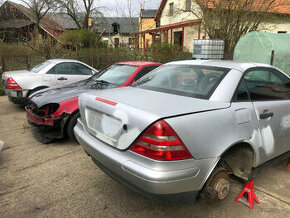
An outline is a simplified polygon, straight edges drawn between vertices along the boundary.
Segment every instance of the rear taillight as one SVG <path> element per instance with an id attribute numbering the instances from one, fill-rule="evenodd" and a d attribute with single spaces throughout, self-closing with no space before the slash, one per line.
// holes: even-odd
<path id="1" fill-rule="evenodd" d="M 180 160 L 192 158 L 192 156 L 174 130 L 170 126 L 168 123 L 162 120 L 155 123 L 151 126 L 142 134 L 131 148 L 131 150 L 137 153 L 152 159 L 165 161 Z"/>
<path id="2" fill-rule="evenodd" d="M 12 77 L 9 77 L 6 82 L 6 84 L 5 88 L 8 89 L 21 89 L 21 87 L 16 83 Z"/>

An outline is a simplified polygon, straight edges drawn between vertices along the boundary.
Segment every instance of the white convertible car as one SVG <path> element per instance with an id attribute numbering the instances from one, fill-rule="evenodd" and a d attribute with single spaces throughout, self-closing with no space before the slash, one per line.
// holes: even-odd
<path id="1" fill-rule="evenodd" d="M 38 90 L 58 85 L 62 85 L 86 79 L 90 77 L 99 71 L 79 61 L 74 60 L 62 59 L 54 59 L 52 60 L 48 60 L 36 66 L 29 70 L 14 71 L 4 72 L 2 75 L 2 82 L 5 88 L 5 92 L 8 96 L 9 100 L 17 104 L 26 104 L 28 96 L 34 92 L 38 91 Z"/>

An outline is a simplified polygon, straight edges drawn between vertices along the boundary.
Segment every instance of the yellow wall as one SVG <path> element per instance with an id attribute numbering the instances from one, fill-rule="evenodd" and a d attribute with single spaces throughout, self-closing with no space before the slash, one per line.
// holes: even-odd
<path id="1" fill-rule="evenodd" d="M 151 29 L 155 29 L 156 27 L 156 21 L 155 23 L 154 18 L 139 18 L 139 32 L 142 31 L 148 30 Z M 149 44 L 149 47 L 152 43 L 152 35 L 151 35 L 147 33 L 146 35 L 145 33 L 145 43 L 146 45 L 146 40 L 149 40 L 148 46 Z M 141 35 L 139 35 L 139 48 L 143 48 L 143 36 Z"/>

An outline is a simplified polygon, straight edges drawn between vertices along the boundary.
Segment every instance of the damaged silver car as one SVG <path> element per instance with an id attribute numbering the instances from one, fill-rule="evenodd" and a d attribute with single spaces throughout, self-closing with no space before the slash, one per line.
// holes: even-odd
<path id="1" fill-rule="evenodd" d="M 114 179 L 132 189 L 150 198 L 169 201 L 194 201 L 200 192 L 214 199 L 224 199 L 228 194 L 230 188 L 229 173 L 248 181 L 252 176 L 253 170 L 264 163 L 282 155 L 289 155 L 290 147 L 290 78 L 284 73 L 269 65 L 249 63 L 238 63 L 227 61 L 179 61 L 166 64 L 150 73 L 136 82 L 133 87 L 112 90 L 94 91 L 82 94 L 79 99 L 79 105 L 81 116 L 74 129 L 77 140 L 83 145 L 85 151 L 100 168 Z"/>

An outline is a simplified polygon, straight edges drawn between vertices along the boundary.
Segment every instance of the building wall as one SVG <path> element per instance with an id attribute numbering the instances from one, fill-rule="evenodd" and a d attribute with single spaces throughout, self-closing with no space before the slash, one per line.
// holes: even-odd
<path id="1" fill-rule="evenodd" d="M 190 20 L 199 19 L 191 12 L 184 11 L 186 10 L 185 5 L 186 1 L 184 0 L 168 0 L 165 5 L 160 18 L 160 25 L 162 26 L 177 23 Z M 186 26 L 184 29 L 184 40 L 183 45 L 185 50 L 189 52 L 193 52 L 193 43 L 194 39 L 198 39 L 199 24 L 194 26 Z M 174 32 L 182 31 L 182 28 L 176 28 L 178 29 L 173 29 L 172 40 L 171 39 L 171 32 L 169 29 L 168 38 L 168 42 L 170 43 L 174 43 Z M 193 1 L 191 6 L 191 10 L 197 13 L 199 13 L 199 6 Z M 170 3 L 174 3 L 174 8 L 173 13 L 174 14 L 170 15 Z M 205 34 L 201 33 L 200 37 L 203 37 L 204 35 Z M 162 37 L 163 41 L 165 41 L 165 37 Z"/>
<path id="2" fill-rule="evenodd" d="M 139 32 L 142 31 L 143 31 L 156 28 L 156 21 L 155 23 L 154 18 L 141 18 L 140 16 L 139 21 Z M 152 34 L 151 36 L 148 32 L 146 35 L 145 33 L 145 42 L 146 48 L 147 46 L 146 44 L 150 47 L 152 43 Z M 139 48 L 143 48 L 143 39 L 142 35 L 139 35 Z M 146 43 L 147 42 L 148 40 L 148 43 Z"/>
<path id="3" fill-rule="evenodd" d="M 281 31 L 286 31 L 289 35 L 290 33 L 290 16 L 288 17 L 282 17 L 284 18 L 275 17 L 271 20 L 275 20 L 274 21 L 270 21 L 266 23 L 261 25 L 259 29 L 261 31 L 275 33 L 277 33 Z"/>
<path id="4" fill-rule="evenodd" d="M 109 44 L 107 46 L 115 48 L 115 38 L 119 38 L 119 47 L 124 46 L 128 48 L 133 48 L 134 46 L 134 35 L 125 34 L 109 35 L 107 34 L 102 37 L 102 41 L 103 41 Z M 129 41 L 130 37 L 132 39 L 132 43 L 130 45 Z"/>
<path id="5" fill-rule="evenodd" d="M 185 9 L 185 0 L 167 0 L 167 1 L 161 14 L 160 24 L 161 26 L 184 21 L 196 19 L 199 19 L 191 12 L 186 12 Z M 199 13 L 199 6 L 197 5 L 195 1 L 193 1 L 191 7 L 193 11 Z M 169 13 L 170 3 L 173 3 L 174 5 L 174 10 L 173 15 L 170 15 Z"/>
<path id="6" fill-rule="evenodd" d="M 167 0 L 163 10 L 160 17 L 160 25 L 162 26 L 176 23 L 189 20 L 198 19 L 192 12 L 185 12 L 185 6 L 186 0 Z M 290 34 L 290 16 L 281 18 L 282 17 L 274 17 L 272 15 L 268 22 L 260 26 L 259 30 L 267 32 L 278 33 L 278 31 L 285 31 Z M 193 26 L 189 27 L 185 27 L 184 31 L 184 47 L 187 51 L 192 52 L 193 50 L 193 40 L 198 38 L 198 26 Z M 194 1 L 192 1 L 191 10 L 195 12 L 197 15 L 201 14 L 199 5 Z M 169 14 L 170 8 L 170 3 L 174 3 L 174 10 L 172 15 Z M 200 38 L 206 38 L 205 32 L 201 27 L 201 31 Z M 168 37 L 168 42 L 171 42 L 171 34 L 169 30 Z M 179 29 L 173 29 L 173 36 L 175 31 L 182 31 Z M 165 37 L 162 37 L 163 41 L 165 41 Z M 172 42 L 174 42 L 173 38 Z"/>

